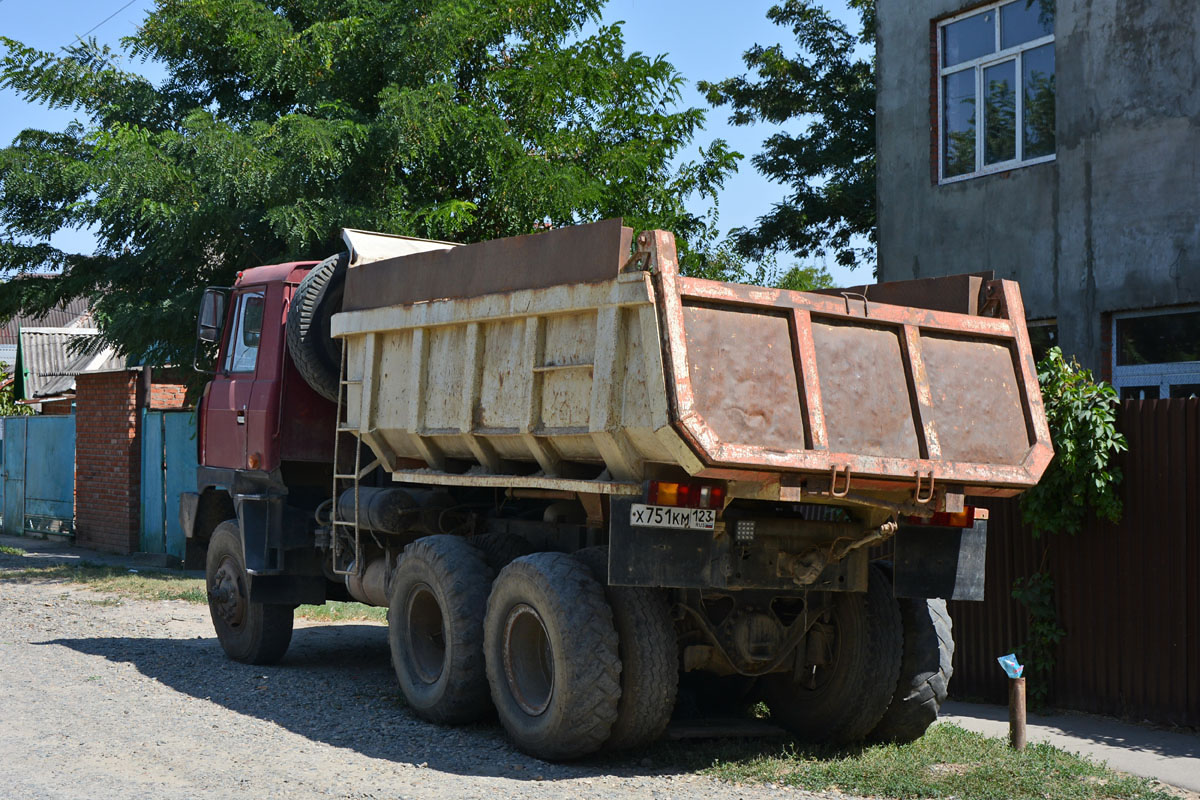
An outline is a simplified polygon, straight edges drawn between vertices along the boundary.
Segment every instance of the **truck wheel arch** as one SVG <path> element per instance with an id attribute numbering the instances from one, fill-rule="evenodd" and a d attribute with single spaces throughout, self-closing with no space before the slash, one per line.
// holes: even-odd
<path id="1" fill-rule="evenodd" d="M 186 540 L 185 569 L 204 569 L 209 540 L 217 526 L 227 520 L 236 518 L 236 511 L 231 497 L 224 488 L 214 486 L 204 487 L 193 502 L 181 498 L 181 522 Z M 194 505 L 194 510 L 189 514 L 189 507 Z"/>

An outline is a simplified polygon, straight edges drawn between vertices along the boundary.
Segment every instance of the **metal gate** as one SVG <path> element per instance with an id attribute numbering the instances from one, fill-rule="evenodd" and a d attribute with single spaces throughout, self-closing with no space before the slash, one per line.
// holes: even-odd
<path id="1" fill-rule="evenodd" d="M 3 532 L 8 535 L 41 537 L 52 536 L 74 537 L 74 484 L 75 418 L 73 414 L 66 416 L 27 417 L 4 417 L 3 480 Z"/>
<path id="2" fill-rule="evenodd" d="M 179 520 L 179 499 L 182 491 L 195 491 L 197 460 L 195 414 L 190 411 L 147 411 L 143 411 L 141 458 L 141 512 L 140 551 L 150 553 L 165 554 L 182 560 L 185 556 L 186 542 Z"/>

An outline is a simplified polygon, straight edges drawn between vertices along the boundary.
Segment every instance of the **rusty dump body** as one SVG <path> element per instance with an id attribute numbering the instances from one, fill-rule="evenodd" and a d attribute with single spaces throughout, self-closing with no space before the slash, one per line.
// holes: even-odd
<path id="1" fill-rule="evenodd" d="M 347 344 L 346 422 L 398 481 L 542 489 L 636 496 L 645 480 L 684 474 L 727 481 L 731 498 L 892 503 L 909 507 L 956 507 L 964 495 L 1012 495 L 1035 484 L 1053 457 L 1018 286 L 979 274 L 807 294 L 682 277 L 672 234 L 656 230 L 638 236 L 615 221 L 364 264 L 349 269 L 343 311 L 333 319 L 333 333 Z"/>

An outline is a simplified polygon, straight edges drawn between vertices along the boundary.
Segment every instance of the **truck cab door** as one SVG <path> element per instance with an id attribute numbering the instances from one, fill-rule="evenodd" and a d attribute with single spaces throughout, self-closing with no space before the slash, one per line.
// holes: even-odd
<path id="1" fill-rule="evenodd" d="M 201 462 L 207 466 L 248 469 L 247 412 L 251 405 L 263 326 L 266 292 L 264 287 L 247 287 L 233 296 L 234 309 L 218 372 L 211 381 L 205 403 L 204 450 Z"/>

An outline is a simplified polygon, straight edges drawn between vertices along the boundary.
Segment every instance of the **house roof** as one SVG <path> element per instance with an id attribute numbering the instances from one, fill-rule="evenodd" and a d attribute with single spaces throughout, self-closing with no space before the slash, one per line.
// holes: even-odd
<path id="1" fill-rule="evenodd" d="M 17 352 L 17 346 L 15 342 L 10 344 L 4 343 L 0 343 L 0 381 L 11 375 L 15 364 Z"/>
<path id="2" fill-rule="evenodd" d="M 99 331 L 93 328 L 47 328 L 21 328 L 18 354 L 19 368 L 17 394 L 25 400 L 37 400 L 58 396 L 74 390 L 76 375 L 89 371 L 119 369 L 124 366 L 124 359 L 116 355 L 112 348 L 101 344 L 98 338 Z"/>
<path id="3" fill-rule="evenodd" d="M 56 328 L 67 328 L 88 327 L 90 323 L 90 315 L 89 304 L 86 298 L 78 298 L 53 309 L 42 316 L 16 316 L 0 326 L 0 345 L 16 345 L 18 341 L 18 333 L 21 328 L 33 327 Z"/>

